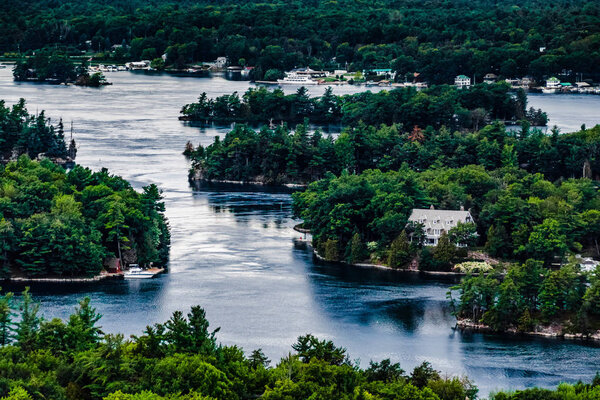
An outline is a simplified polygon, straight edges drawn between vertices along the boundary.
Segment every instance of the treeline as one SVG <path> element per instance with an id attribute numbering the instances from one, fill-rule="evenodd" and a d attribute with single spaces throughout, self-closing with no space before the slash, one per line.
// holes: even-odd
<path id="1" fill-rule="evenodd" d="M 0 159 L 7 160 L 25 154 L 32 158 L 36 158 L 41 154 L 54 159 L 74 159 L 76 154 L 76 143 L 72 140 L 68 150 L 65 142 L 63 121 L 61 119 L 55 127 L 50 123 L 50 119 L 46 117 L 43 110 L 37 115 L 31 114 L 27 111 L 24 98 L 11 107 L 6 106 L 4 100 L 0 100 Z"/>
<path id="2" fill-rule="evenodd" d="M 54 276 L 63 277 L 96 275 L 101 271 L 106 260 L 115 257 L 124 263 L 157 264 L 167 263 L 170 237 L 160 192 L 155 185 L 146 186 L 141 193 L 136 192 L 127 181 L 117 176 L 111 175 L 104 169 L 97 172 L 78 166 L 68 171 L 46 159 L 39 162 L 32 161 L 26 156 L 22 156 L 15 162 L 10 162 L 0 170 L 0 275 L 4 277 L 25 276 Z"/>
<path id="3" fill-rule="evenodd" d="M 44 48 L 58 48 L 67 54 L 79 55 L 83 52 L 96 52 L 96 57 L 115 60 L 156 59 L 166 54 L 168 64 L 178 67 L 201 61 L 210 61 L 225 55 L 232 64 L 256 66 L 255 75 L 259 80 L 268 70 L 288 70 L 296 66 L 310 66 L 316 69 L 346 67 L 353 71 L 374 68 L 392 68 L 403 81 L 405 75 L 418 71 L 425 80 L 434 83 L 449 83 L 456 75 L 465 74 L 479 79 L 491 72 L 506 78 L 530 75 L 539 81 L 547 76 L 565 72 L 561 79 L 575 81 L 577 72 L 597 81 L 600 74 L 595 66 L 600 64 L 600 9 L 597 3 L 583 0 L 550 2 L 524 0 L 519 3 L 489 0 L 425 2 L 410 0 L 380 0 L 367 4 L 345 0 L 336 2 L 314 1 L 233 2 L 156 0 L 150 4 L 138 0 L 125 3 L 112 0 L 101 2 L 31 0 L 25 8 L 14 2 L 4 2 L 0 7 L 0 52 L 30 52 Z"/>
<path id="4" fill-rule="evenodd" d="M 451 131 L 444 127 L 437 130 L 431 127 L 423 129 L 416 126 L 405 130 L 402 125 L 382 126 L 378 128 L 360 123 L 355 126 L 346 128 L 335 140 L 331 135 L 324 136 L 318 129 L 310 135 L 308 124 L 299 125 L 291 132 L 286 126 L 264 127 L 256 131 L 244 125 L 237 125 L 222 140 L 217 137 L 212 145 L 194 148 L 189 142 L 185 154 L 192 159 L 191 178 L 196 179 L 216 180 L 255 181 L 270 184 L 294 183 L 305 184 L 324 177 L 328 171 L 338 176 L 344 170 L 353 173 L 359 173 L 368 169 L 397 170 L 404 164 L 416 171 L 423 171 L 433 166 L 439 167 L 460 168 L 467 165 L 479 165 L 489 171 L 504 167 L 518 167 L 530 173 L 542 173 L 550 182 L 562 178 L 585 177 L 597 180 L 600 175 L 600 151 L 597 144 L 600 139 L 600 126 L 574 133 L 560 134 L 556 128 L 549 134 L 530 128 L 525 124 L 519 129 L 507 130 L 501 123 L 494 123 L 474 132 L 464 131 Z"/>
<path id="5" fill-rule="evenodd" d="M 327 260 L 357 262 L 368 260 L 403 268 L 418 254 L 421 270 L 449 270 L 456 261 L 467 256 L 465 249 L 456 249 L 459 244 L 484 246 L 487 253 L 493 257 L 511 260 L 537 259 L 547 266 L 565 259 L 569 253 L 585 250 L 598 254 L 598 241 L 600 236 L 600 197 L 595 183 L 588 179 L 561 179 L 553 183 L 539 174 L 530 174 L 514 166 L 488 171 L 481 166 L 471 165 L 459 168 L 435 167 L 418 173 L 405 165 L 397 171 L 368 170 L 358 175 L 343 174 L 338 177 L 331 175 L 308 186 L 307 190 L 293 194 L 293 208 L 295 215 L 303 220 L 303 227 L 311 230 L 315 247 Z M 444 233 L 436 247 L 423 247 L 423 228 L 419 224 L 406 226 L 412 208 L 428 208 L 432 204 L 437 209 L 458 209 L 462 206 L 469 208 L 477 224 L 477 237 L 472 226 L 465 224 Z"/>
<path id="6" fill-rule="evenodd" d="M 591 335 L 600 330 L 600 276 L 595 272 L 582 272 L 578 263 L 574 260 L 558 269 L 545 269 L 542 262 L 530 259 L 523 263 L 512 266 L 504 277 L 493 274 L 475 276 L 469 275 L 462 280 L 460 284 L 452 289 L 458 293 L 458 298 L 451 301 L 458 319 L 464 319 L 479 324 L 484 324 L 496 331 L 532 332 L 541 330 L 554 323 L 553 334 L 570 334 Z"/>
<path id="7" fill-rule="evenodd" d="M 351 361 L 345 349 L 309 334 L 300 337 L 292 347 L 294 352 L 284 357 L 274 366 L 259 348 L 246 355 L 240 347 L 219 344 L 215 335 L 219 329 L 211 329 L 204 310 L 195 305 L 187 315 L 177 310 L 166 323 L 148 326 L 142 334 L 126 340 L 122 334 L 104 334 L 98 324 L 101 317 L 91 305 L 89 299 L 84 299 L 66 322 L 59 319 L 46 320 L 40 317 L 38 305 L 26 289 L 19 302 L 10 292 L 0 297 L 0 361 L 2 368 L 0 379 L 0 394 L 3 400 L 36 400 L 40 399 L 67 400 L 228 400 L 261 398 L 268 400 L 302 400 L 310 398 L 329 400 L 397 400 L 460 400 L 476 398 L 478 390 L 466 377 L 444 377 L 426 361 L 407 374 L 399 364 L 388 359 L 370 362 L 366 369 Z M 554 399 L 566 391 L 574 393 L 569 399 L 589 399 L 600 394 L 600 377 L 590 384 L 562 385 L 555 391 L 535 389 L 492 395 L 495 400 L 516 399 Z"/>
<path id="8" fill-rule="evenodd" d="M 73 83 L 79 86 L 84 86 L 97 87 L 108 84 L 103 74 L 100 71 L 90 75 L 88 71 L 88 66 L 85 60 L 78 66 L 67 56 L 59 51 L 47 50 L 37 52 L 33 57 L 21 58 L 17 61 L 13 70 L 13 76 L 16 81 L 31 81 L 57 83 Z"/>
<path id="9" fill-rule="evenodd" d="M 354 125 L 360 121 L 368 125 L 393 124 L 402 124 L 408 127 L 419 126 L 423 127 L 430 126 L 438 128 L 442 125 L 454 129 L 476 129 L 493 120 L 514 121 L 526 120 L 533 125 L 546 125 L 548 116 L 540 110 L 526 110 L 527 102 L 526 94 L 520 89 L 515 95 L 507 83 L 497 84 L 478 84 L 471 88 L 462 90 L 450 85 L 442 85 L 418 91 L 414 88 L 401 88 L 375 93 L 368 91 L 349 95 L 337 96 L 332 94 L 332 90 L 329 86 L 321 97 L 310 97 L 306 88 L 300 87 L 295 94 L 285 95 L 282 89 L 250 88 L 240 97 L 237 92 L 210 100 L 204 92 L 199 98 L 198 102 L 185 105 L 182 109 L 180 119 L 186 120 L 221 123 L 239 122 L 253 124 L 261 124 L 285 122 L 290 123 L 302 122 L 306 119 L 312 124 L 333 124 Z"/>

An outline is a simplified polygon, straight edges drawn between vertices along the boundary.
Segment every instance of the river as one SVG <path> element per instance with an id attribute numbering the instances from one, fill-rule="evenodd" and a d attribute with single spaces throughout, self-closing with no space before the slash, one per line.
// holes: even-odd
<path id="1" fill-rule="evenodd" d="M 10 69 L 0 70 L 0 98 L 11 104 L 24 96 L 31 112 L 44 109 L 54 122 L 61 116 L 67 128 L 73 120 L 75 137 L 79 147 L 77 162 L 93 169 L 104 167 L 130 181 L 137 188 L 155 182 L 164 191 L 167 214 L 172 230 L 170 272 L 154 280 L 94 284 L 36 285 L 31 290 L 41 302 L 44 315 L 66 318 L 72 311 L 78 299 L 88 295 L 102 316 L 103 331 L 139 335 L 146 325 L 165 321 L 175 309 L 188 310 L 191 305 L 200 304 L 205 308 L 212 326 L 222 328 L 217 337 L 224 343 L 241 345 L 247 352 L 259 347 L 275 360 L 287 354 L 298 335 L 309 333 L 331 339 L 338 345 L 346 347 L 352 359 L 359 358 L 364 366 L 371 360 L 390 358 L 408 370 L 426 359 L 446 374 L 466 374 L 477 384 L 484 395 L 495 389 L 537 386 L 551 387 L 562 381 L 589 380 L 595 375 L 600 350 L 598 346 L 559 340 L 504 338 L 498 336 L 455 332 L 446 293 L 453 282 L 420 278 L 391 271 L 314 264 L 309 250 L 295 244 L 298 234 L 292 228 L 289 194 L 234 187 L 216 187 L 200 190 L 191 189 L 187 180 L 188 163 L 181 153 L 187 141 L 208 144 L 214 136 L 226 133 L 228 128 L 197 128 L 176 120 L 181 106 L 195 100 L 203 90 L 212 96 L 235 91 L 244 92 L 250 83 L 226 81 L 222 79 L 183 78 L 122 72 L 107 74 L 114 85 L 98 89 L 12 82 Z M 530 105 L 548 110 L 551 121 L 565 132 L 600 122 L 600 96 L 535 95 L 530 97 Z M 311 87 L 311 94 L 321 94 L 323 87 Z M 352 91 L 351 86 L 335 90 Z"/>

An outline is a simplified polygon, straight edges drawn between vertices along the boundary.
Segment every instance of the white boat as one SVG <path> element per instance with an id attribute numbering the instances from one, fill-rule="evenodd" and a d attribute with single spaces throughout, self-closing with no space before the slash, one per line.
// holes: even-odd
<path id="1" fill-rule="evenodd" d="M 557 93 L 559 89 L 555 88 L 544 87 L 543 89 L 542 87 L 542 92 L 546 94 L 550 94 Z"/>
<path id="2" fill-rule="evenodd" d="M 282 79 L 277 80 L 278 84 L 284 84 L 305 85 L 317 85 L 318 81 L 312 79 L 309 74 L 299 74 L 295 72 L 290 72 Z"/>
<path id="3" fill-rule="evenodd" d="M 137 265 L 136 264 L 132 264 L 128 270 L 124 272 L 124 277 L 127 279 L 148 279 L 153 278 L 156 274 L 153 272 L 145 270 L 141 268 Z"/>

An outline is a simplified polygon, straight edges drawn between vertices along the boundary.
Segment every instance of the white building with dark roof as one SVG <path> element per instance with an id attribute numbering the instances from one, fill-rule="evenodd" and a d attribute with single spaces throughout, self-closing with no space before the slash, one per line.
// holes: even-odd
<path id="1" fill-rule="evenodd" d="M 425 246 L 433 246 L 437 245 L 439 238 L 443 232 L 447 232 L 459 223 L 474 223 L 474 220 L 469 211 L 465 211 L 463 207 L 459 210 L 440 210 L 436 209 L 432 206 L 428 209 L 413 209 L 408 220 L 410 222 L 421 224 L 423 225 L 425 236 Z"/>

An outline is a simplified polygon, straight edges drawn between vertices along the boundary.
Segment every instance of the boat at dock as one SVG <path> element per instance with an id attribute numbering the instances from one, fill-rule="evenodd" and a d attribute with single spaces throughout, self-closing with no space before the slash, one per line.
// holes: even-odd
<path id="1" fill-rule="evenodd" d="M 278 79 L 277 82 L 279 84 L 284 84 L 305 85 L 317 85 L 319 81 L 313 80 L 309 75 L 301 75 L 294 73 L 287 73 L 284 79 Z"/>
<path id="2" fill-rule="evenodd" d="M 547 94 L 553 94 L 558 92 L 558 89 L 556 88 L 548 87 L 544 87 L 540 90 L 542 90 L 542 93 Z"/>
<path id="3" fill-rule="evenodd" d="M 163 269 L 156 268 L 148 269 L 144 269 L 140 268 L 137 264 L 131 264 L 129 269 L 124 272 L 124 279 L 150 279 L 163 272 Z"/>
<path id="4" fill-rule="evenodd" d="M 326 77 L 326 71 L 316 71 L 309 68 L 299 68 L 285 73 L 284 79 L 278 79 L 276 83 L 283 84 L 306 85 L 315 85 L 319 84 L 319 80 Z"/>

